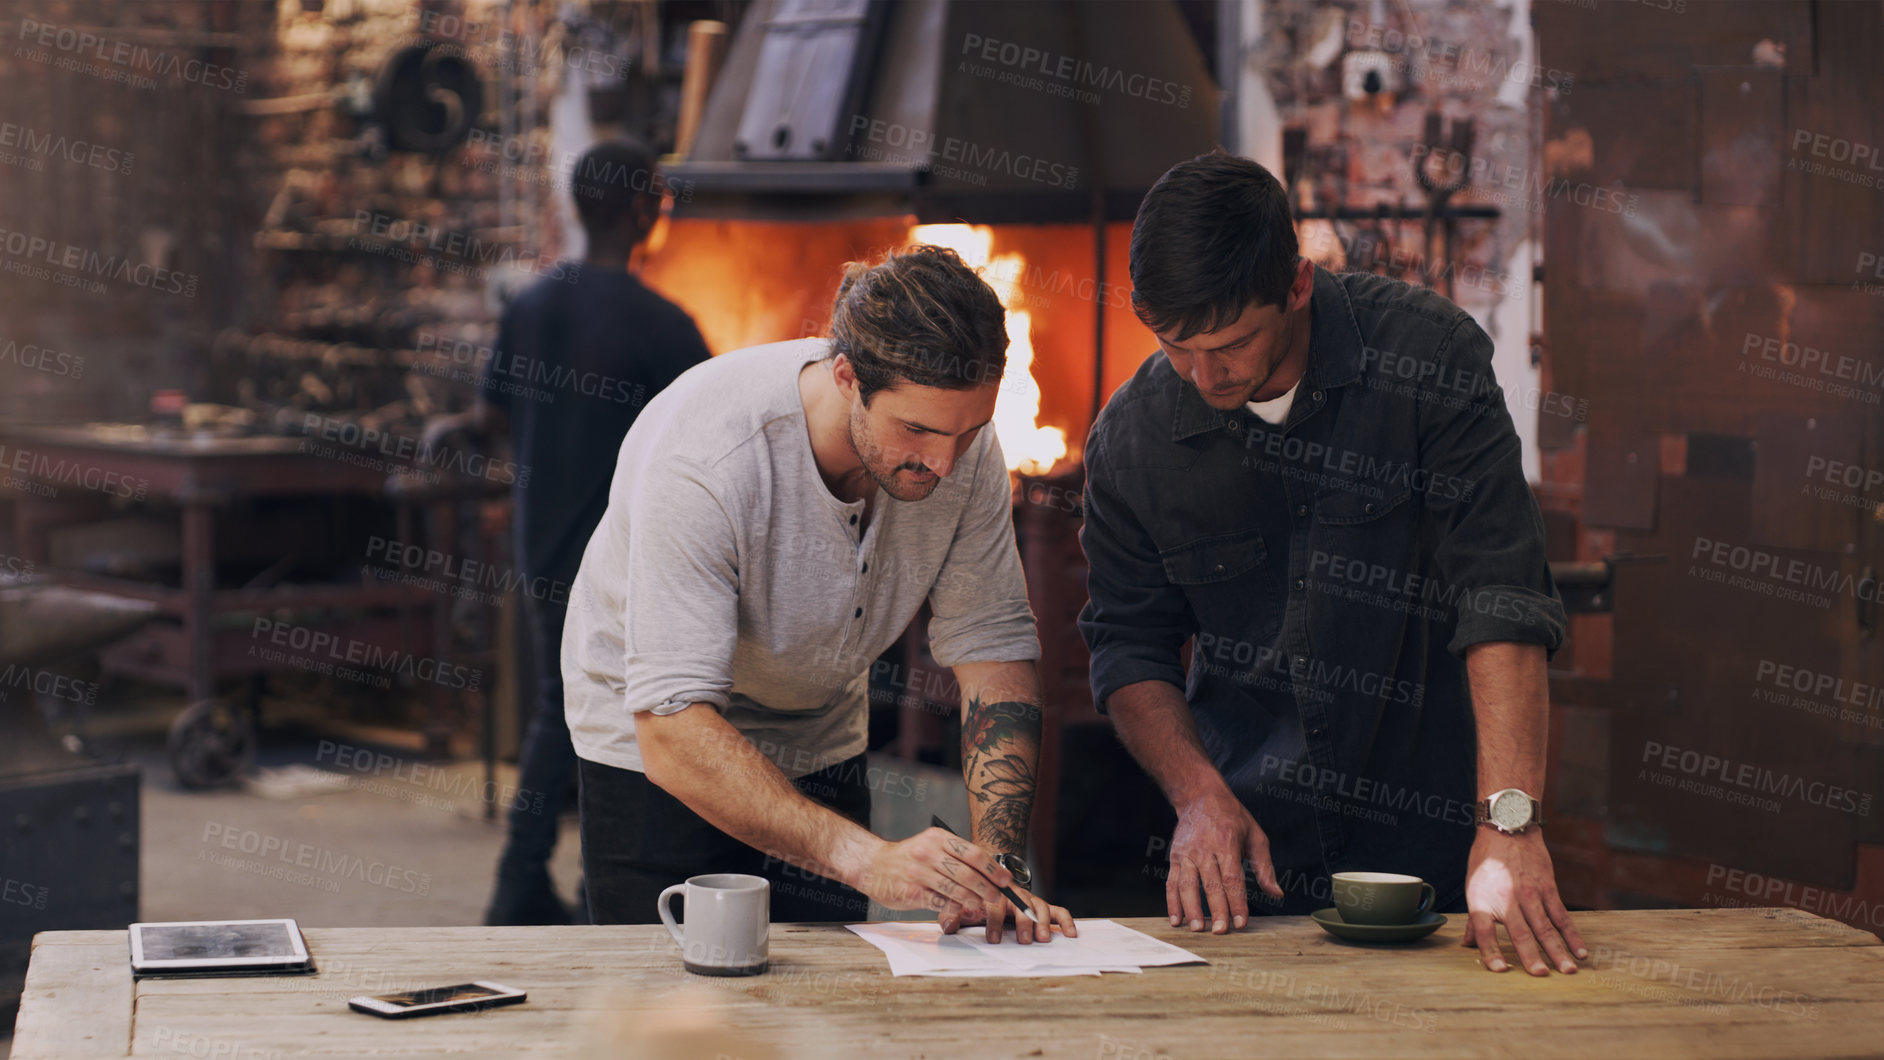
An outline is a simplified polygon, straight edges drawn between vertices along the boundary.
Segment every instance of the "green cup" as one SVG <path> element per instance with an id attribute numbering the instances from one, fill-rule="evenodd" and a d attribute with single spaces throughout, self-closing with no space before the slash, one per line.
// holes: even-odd
<path id="1" fill-rule="evenodd" d="M 1400 874 L 1362 871 L 1334 873 L 1332 877 L 1332 895 L 1336 910 L 1346 923 L 1368 925 L 1405 925 L 1417 921 L 1430 911 L 1436 898 L 1435 888 L 1418 877 Z"/>

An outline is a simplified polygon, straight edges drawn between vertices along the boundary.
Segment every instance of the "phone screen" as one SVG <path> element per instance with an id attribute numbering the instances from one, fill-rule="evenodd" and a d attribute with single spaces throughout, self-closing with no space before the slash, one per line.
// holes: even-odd
<path id="1" fill-rule="evenodd" d="M 424 989 L 384 995 L 377 995 L 372 999 L 403 1008 L 409 1008 L 442 1003 L 503 996 L 502 992 L 474 984 L 462 984 L 454 986 Z"/>

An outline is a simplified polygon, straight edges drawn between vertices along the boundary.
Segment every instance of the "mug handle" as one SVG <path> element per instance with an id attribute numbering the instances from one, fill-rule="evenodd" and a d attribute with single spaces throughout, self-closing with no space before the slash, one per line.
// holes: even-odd
<path id="1" fill-rule="evenodd" d="M 1421 903 L 1415 913 L 1415 920 L 1425 917 L 1431 910 L 1436 900 L 1436 890 L 1430 883 L 1422 882 L 1421 886 L 1423 894 Z"/>
<path id="2" fill-rule="evenodd" d="M 680 927 L 676 922 L 671 911 L 670 898 L 677 894 L 685 894 L 685 884 L 677 884 L 668 887 L 662 892 L 657 900 L 657 905 L 660 918 L 678 945 L 685 949 L 686 941 Z"/>

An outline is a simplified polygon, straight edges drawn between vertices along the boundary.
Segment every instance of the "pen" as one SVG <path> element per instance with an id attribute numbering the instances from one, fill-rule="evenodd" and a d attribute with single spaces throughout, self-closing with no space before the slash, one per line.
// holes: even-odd
<path id="1" fill-rule="evenodd" d="M 1020 898 L 1018 894 L 1010 887 L 997 885 L 1001 893 L 1014 905 L 1016 909 L 1033 919 L 1034 913 L 1030 904 Z M 932 825 L 960 838 L 962 836 L 936 815 L 932 815 Z"/>

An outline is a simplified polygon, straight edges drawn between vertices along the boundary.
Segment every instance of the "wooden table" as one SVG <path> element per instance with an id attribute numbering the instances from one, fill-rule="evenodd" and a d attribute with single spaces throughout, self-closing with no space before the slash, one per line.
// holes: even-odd
<path id="1" fill-rule="evenodd" d="M 1217 937 L 1172 930 L 1156 918 L 1122 922 L 1191 949 L 1211 963 L 1086 979 L 892 979 L 880 953 L 838 926 L 773 925 L 770 974 L 748 979 L 706 979 L 682 972 L 677 949 L 661 927 L 307 929 L 321 971 L 312 978 L 131 981 L 123 931 L 50 932 L 36 938 L 12 1054 L 13 1060 L 138 1056 L 246 1057 L 436 1055 L 575 1055 L 639 1057 L 1078 1057 L 1084 1060 L 1259 1056 L 1445 1057 L 1843 1057 L 1884 1055 L 1884 947 L 1874 935 L 1790 908 L 1578 913 L 1593 958 L 1573 977 L 1488 973 L 1458 944 L 1463 917 L 1411 947 L 1362 948 L 1336 942 L 1305 918 L 1260 919 L 1244 933 Z M 348 996 L 488 978 L 528 990 L 529 1003 L 512 1008 L 394 1022 L 349 1012 Z"/>

